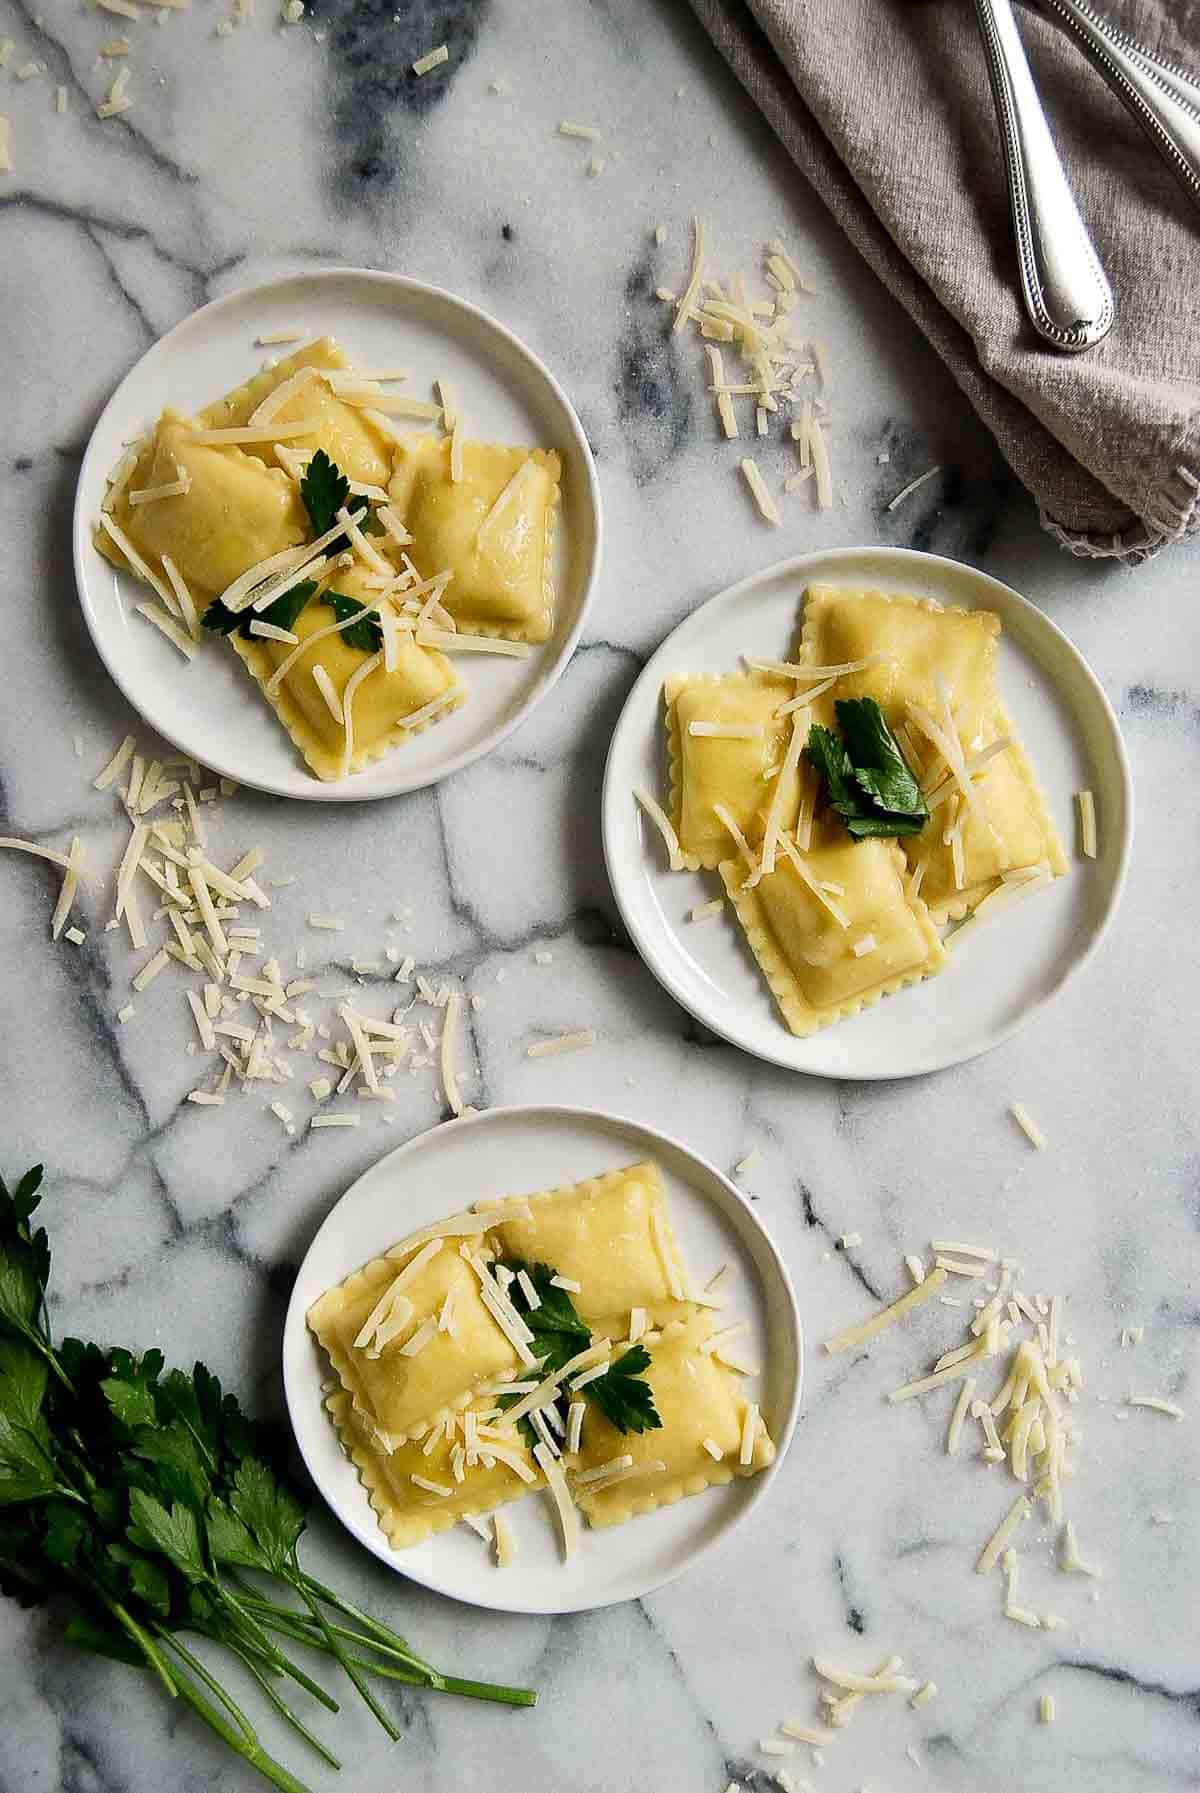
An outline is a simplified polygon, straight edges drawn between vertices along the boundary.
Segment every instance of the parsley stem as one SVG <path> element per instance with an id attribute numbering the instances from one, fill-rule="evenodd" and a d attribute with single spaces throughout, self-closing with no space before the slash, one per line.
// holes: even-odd
<path id="1" fill-rule="evenodd" d="M 237 1596 L 233 1594 L 225 1584 L 217 1583 L 218 1591 L 223 1601 L 232 1609 L 246 1634 L 277 1669 L 294 1680 L 329 1710 L 336 1713 L 340 1709 L 338 1702 L 282 1653 L 259 1622 Z"/>
<path id="2" fill-rule="evenodd" d="M 111 1614 L 137 1647 L 150 1667 L 155 1671 L 169 1695 L 174 1698 L 180 1689 L 179 1679 L 151 1637 L 122 1604 L 111 1597 L 98 1581 L 83 1571 L 77 1571 L 78 1578 Z"/>
<path id="3" fill-rule="evenodd" d="M 286 1703 L 272 1685 L 253 1655 L 232 1642 L 229 1646 L 243 1662 L 274 1707 L 333 1769 L 340 1770 L 342 1765 L 338 1759 Z"/>
<path id="4" fill-rule="evenodd" d="M 287 1577 L 301 1594 L 322 1631 L 329 1649 L 349 1677 L 365 1703 L 393 1742 L 399 1741 L 399 1730 L 377 1701 L 364 1680 L 332 1632 L 322 1610 L 306 1586 L 298 1565 L 294 1545 L 290 1555 L 290 1569 Z"/>
<path id="5" fill-rule="evenodd" d="M 533 1707 L 537 1702 L 537 1691 L 498 1684 L 468 1680 L 452 1676 L 439 1676 L 438 1681 L 432 1684 L 408 1670 L 383 1663 L 369 1663 L 359 1659 L 353 1659 L 377 1675 L 412 1686 L 429 1686 L 432 1690 L 514 1707 Z"/>
<path id="6" fill-rule="evenodd" d="M 237 1754 L 282 1793 L 311 1793 L 310 1789 L 267 1753 L 252 1732 L 253 1742 L 249 1743 L 234 1729 L 186 1676 L 179 1676 L 177 1684 L 179 1694 L 203 1722 Z"/>
<path id="7" fill-rule="evenodd" d="M 241 1732 L 248 1746 L 252 1748 L 257 1745 L 258 1739 L 251 1723 L 229 1694 L 196 1656 L 182 1644 L 178 1636 L 157 1625 L 156 1633 L 168 1647 L 174 1651 L 188 1667 L 208 1688 L 226 1709 Z M 226 1640 L 222 1640 L 239 1655 L 234 1645 Z"/>
<path id="8" fill-rule="evenodd" d="M 347 1617 L 355 1621 L 390 1647 L 411 1654 L 406 1640 L 352 1602 L 345 1599 L 306 1572 L 300 1570 L 300 1580 L 308 1590 L 320 1600 L 330 1605 Z M 436 1673 L 429 1664 L 423 1664 L 432 1675 Z M 414 1661 L 422 1660 L 413 1656 Z"/>

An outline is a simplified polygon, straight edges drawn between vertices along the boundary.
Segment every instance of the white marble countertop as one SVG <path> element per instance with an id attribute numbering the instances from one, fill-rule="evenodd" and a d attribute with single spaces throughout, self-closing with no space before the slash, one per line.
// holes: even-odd
<path id="1" fill-rule="evenodd" d="M 813 1355 L 799 1432 L 761 1521 L 653 1598 L 589 1616 L 540 1621 L 480 1615 L 402 1587 L 316 1513 L 309 1550 L 445 1665 L 540 1687 L 537 1712 L 513 1715 L 419 1695 L 394 1699 L 404 1739 L 392 1748 L 362 1712 L 342 1715 L 340 1778 L 285 1743 L 286 1759 L 318 1790 L 515 1788 L 530 1793 L 709 1793 L 774 1785 L 756 1739 L 813 1708 L 812 1651 L 872 1662 L 895 1650 L 942 1691 L 924 1711 L 867 1710 L 814 1768 L 805 1749 L 783 1767 L 827 1792 L 1152 1793 L 1200 1784 L 1200 1633 L 1196 1624 L 1198 1231 L 1194 1019 L 1200 988 L 1186 893 L 1200 872 L 1192 783 L 1200 768 L 1200 550 L 1176 548 L 1133 575 L 1068 560 L 1051 545 L 941 367 L 831 226 L 680 4 L 319 3 L 303 26 L 279 27 L 268 0 L 230 36 L 214 35 L 224 0 L 135 24 L 57 0 L 0 0 L 0 33 L 48 68 L 24 82 L 0 72 L 0 110 L 12 118 L 14 172 L 0 179 L 0 306 L 5 403 L 0 522 L 8 665 L 0 723 L 0 831 L 60 844 L 77 830 L 98 863 L 115 862 L 124 828 L 87 782 L 133 722 L 90 649 L 76 599 L 67 542 L 77 460 L 100 404 L 145 346 L 199 303 L 278 271 L 337 261 L 393 268 L 446 285 L 497 314 L 545 356 L 573 396 L 595 448 L 607 507 L 607 561 L 585 641 L 553 698 L 500 752 L 441 788 L 383 805 L 322 810 L 243 795 L 224 804 L 213 833 L 232 854 L 260 841 L 276 869 L 305 873 L 278 906 L 296 916 L 354 865 L 353 927 L 335 941 L 339 958 L 378 952 L 391 910 L 413 905 L 404 950 L 491 998 L 473 1021 L 477 1103 L 576 1102 L 658 1120 L 725 1167 L 758 1148 L 751 1187 L 791 1264 L 812 1341 L 904 1287 L 901 1253 L 937 1235 L 987 1236 L 1028 1264 L 1030 1287 L 1064 1290 L 1086 1376 L 1083 1465 L 1069 1502 L 1101 1582 L 1054 1576 L 1049 1545 L 1029 1544 L 1026 1589 L 1069 1621 L 1052 1635 L 1003 1622 L 997 1583 L 970 1573 L 976 1551 L 1011 1497 L 977 1462 L 942 1457 L 943 1406 L 887 1408 L 880 1395 L 951 1340 L 937 1313 L 850 1360 Z M 1097 671 L 1121 716 L 1138 791 L 1137 849 L 1121 915 L 1095 966 L 1025 1033 L 982 1060 L 916 1084 L 837 1085 L 790 1076 L 701 1037 L 622 942 L 600 855 L 597 796 L 611 724 L 641 661 L 709 593 L 790 551 L 878 540 L 920 545 L 971 561 L 1019 586 L 1063 625 Z M 177 987 L 118 1027 L 132 956 L 93 900 L 86 947 L 51 946 L 45 921 L 55 879 L 10 856 L 2 865 L 4 1174 L 44 1158 L 59 1324 L 207 1363 L 263 1406 L 277 1402 L 280 1323 L 295 1264 L 333 1200 L 384 1148 L 442 1118 L 434 1080 L 407 1079 L 392 1125 L 287 1139 L 257 1094 L 212 1113 L 191 1108 Z M 694 208 L 732 266 L 782 230 L 811 270 L 826 358 L 840 504 L 819 516 L 800 498 L 776 533 L 758 524 L 711 428 L 694 349 L 669 346 L 650 290 L 678 279 Z M 46 1619 L 0 1602 L 0 1788 L 5 1793 L 140 1793 L 259 1785 L 130 1671 L 65 1653 Z M 125 29 L 132 40 L 132 113 L 101 124 L 98 45 Z M 594 1052 L 529 1063 L 526 1031 L 596 1025 Z M 586 147 L 553 137 L 563 115 L 601 124 L 611 147 L 603 174 L 588 179 Z M 1133 1385 L 1180 1400 L 1185 1423 L 1118 1409 Z M 1031 1152 L 1005 1112 L 1025 1097 L 1051 1134 L 1046 1153 Z M 883 508 L 900 484 L 935 461 L 951 470 L 895 513 Z M 401 71 L 444 37 L 452 62 L 419 85 Z M 1035 1723 L 1042 1691 L 1057 1697 L 1057 1724 Z M 1146 1327 L 1136 1351 L 1118 1347 L 1124 1325 Z"/>

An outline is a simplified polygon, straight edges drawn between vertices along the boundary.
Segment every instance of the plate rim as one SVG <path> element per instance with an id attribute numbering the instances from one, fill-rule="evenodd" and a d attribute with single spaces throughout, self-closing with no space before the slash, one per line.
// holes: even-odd
<path id="1" fill-rule="evenodd" d="M 615 1111 L 568 1104 L 533 1103 L 498 1106 L 433 1126 L 392 1148 L 363 1170 L 334 1202 L 311 1239 L 298 1266 L 283 1323 L 281 1350 L 282 1379 L 289 1426 L 306 1470 L 325 1508 L 350 1535 L 394 1573 L 439 1595 L 482 1610 L 534 1617 L 594 1611 L 646 1596 L 678 1579 L 711 1551 L 723 1544 L 770 1495 L 793 1439 L 802 1401 L 806 1363 L 804 1328 L 795 1286 L 780 1246 L 749 1200 L 728 1175 L 688 1144 L 657 1127 Z M 391 1551 L 381 1533 L 357 1528 L 329 1495 L 306 1449 L 292 1410 L 301 1393 L 294 1385 L 288 1345 L 296 1339 L 310 1340 L 300 1290 L 304 1269 L 341 1209 L 367 1177 L 441 1135 L 515 1119 L 529 1123 L 540 1116 L 555 1121 L 595 1123 L 622 1132 L 630 1130 L 648 1140 L 659 1142 L 715 1178 L 764 1244 L 782 1288 L 794 1355 L 794 1379 L 787 1411 L 775 1428 L 776 1455 L 764 1473 L 752 1479 L 735 1512 L 709 1537 L 689 1550 L 677 1564 L 628 1590 L 589 1600 L 568 1599 L 551 1605 L 513 1606 L 500 1588 L 496 1599 L 469 1594 L 426 1574 L 413 1574 L 399 1553 Z"/>
<path id="2" fill-rule="evenodd" d="M 573 657 L 596 595 L 603 560 L 604 532 L 602 499 L 595 459 L 579 416 L 565 388 L 538 354 L 490 312 L 444 287 L 388 270 L 324 263 L 237 288 L 190 311 L 139 355 L 110 394 L 90 432 L 77 477 L 72 512 L 72 563 L 78 600 L 93 647 L 110 678 L 142 722 L 185 753 L 193 750 L 148 716 L 114 658 L 105 651 L 90 595 L 85 556 L 96 553 L 91 541 L 90 518 L 84 515 L 84 490 L 92 482 L 102 429 L 119 407 L 127 389 L 147 359 L 201 319 L 301 282 L 349 278 L 398 289 L 467 314 L 474 322 L 497 334 L 546 386 L 561 409 L 586 477 L 586 506 L 591 519 L 592 542 L 577 615 L 552 662 L 524 703 L 481 742 L 463 750 L 433 773 L 400 779 L 383 789 L 353 789 L 353 780 L 326 782 L 312 776 L 312 789 L 293 789 L 247 777 L 243 770 L 204 753 L 197 756 L 215 773 L 272 796 L 313 803 L 374 802 L 431 787 L 485 757 L 509 739 L 557 684 Z"/>
<path id="3" fill-rule="evenodd" d="M 711 1032 L 750 1056 L 802 1076 L 843 1081 L 886 1082 L 933 1074 L 974 1060 L 1004 1043 L 1041 1013 L 1087 967 L 1108 933 L 1120 905 L 1128 873 L 1134 830 L 1134 795 L 1130 764 L 1116 713 L 1097 675 L 1063 629 L 1036 604 L 1001 579 L 965 561 L 891 544 L 861 544 L 814 550 L 777 561 L 716 592 L 676 624 L 652 654 L 627 695 L 614 728 L 606 760 L 601 799 L 601 830 L 607 875 L 621 919 L 645 967 L 676 1002 Z M 633 730 L 632 711 L 646 687 L 663 685 L 663 666 L 677 637 L 712 607 L 741 600 L 763 582 L 794 577 L 803 582 L 813 567 L 854 560 L 866 554 L 901 566 L 917 564 L 931 573 L 950 568 L 957 576 L 965 573 L 1000 592 L 1058 640 L 1089 687 L 1110 738 L 1121 789 L 1125 823 L 1106 907 L 1086 947 L 1067 972 L 1017 1015 L 967 1052 L 956 1049 L 930 1056 L 902 1069 L 857 1069 L 852 1073 L 798 1064 L 786 1054 L 793 1037 L 780 1025 L 781 1040 L 777 1053 L 751 1044 L 690 1001 L 672 970 L 652 948 L 615 869 L 619 856 L 616 843 L 618 822 L 615 766 L 626 730 Z"/>

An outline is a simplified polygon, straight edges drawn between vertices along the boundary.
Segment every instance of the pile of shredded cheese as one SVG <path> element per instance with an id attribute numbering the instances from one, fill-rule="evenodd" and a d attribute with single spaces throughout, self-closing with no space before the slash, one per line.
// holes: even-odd
<path id="1" fill-rule="evenodd" d="M 454 981 L 419 974 L 413 958 L 389 941 L 375 960 L 308 968 L 304 942 L 271 939 L 273 889 L 289 886 L 295 879 L 267 877 L 263 851 L 255 846 L 229 863 L 209 842 L 209 832 L 237 786 L 209 774 L 185 755 L 151 756 L 129 735 L 92 780 L 94 790 L 117 796 L 127 828 L 108 887 L 112 906 L 104 930 L 123 930 L 139 959 L 115 1011 L 122 1024 L 135 1022 L 142 1002 L 167 1000 L 166 987 L 173 984 L 188 1037 L 186 1051 L 203 1062 L 187 1100 L 199 1108 L 221 1107 L 233 1093 L 261 1093 L 287 1135 L 297 1131 L 296 1100 L 311 1100 L 310 1129 L 358 1126 L 366 1100 L 379 1105 L 387 1122 L 397 1075 L 431 1072 L 439 1076 L 447 1108 L 456 1115 L 469 1112 L 461 1088 L 474 1073 L 462 1061 L 467 1044 L 462 993 Z M 99 924 L 66 926 L 85 900 L 96 909 L 104 888 L 94 864 L 86 868 L 78 837 L 65 853 L 28 840 L 0 837 L 0 848 L 33 856 L 61 869 L 63 877 L 51 920 L 51 934 L 79 951 Z M 411 911 L 395 911 L 387 930 L 392 936 L 411 925 Z M 341 928 L 342 920 L 309 913 L 308 929 Z M 287 1103 L 277 1098 L 276 1086 L 292 1084 Z M 341 1097 L 349 1105 L 326 1113 L 323 1106 Z"/>
<path id="2" fill-rule="evenodd" d="M 785 427 L 796 452 L 796 469 L 783 480 L 781 492 L 791 495 L 811 483 L 816 508 L 827 511 L 834 501 L 827 437 L 828 418 L 819 345 L 793 332 L 792 314 L 802 298 L 815 292 L 780 239 L 773 239 L 764 247 L 762 277 L 767 291 L 751 298 L 741 271 L 722 282 L 707 275 L 705 223 L 698 215 L 694 220 L 691 265 L 679 292 L 660 286 L 655 296 L 672 310 L 672 333 L 678 333 L 690 324 L 705 343 L 710 391 L 725 439 L 740 440 L 745 433 L 761 439 Z M 776 498 L 754 456 L 740 454 L 738 468 L 762 520 L 775 527 L 783 521 Z M 736 369 L 726 369 L 725 348 L 739 360 Z M 737 401 L 745 401 L 750 415 L 740 419 Z M 655 243 L 662 243 L 665 231 L 660 225 L 654 231 Z"/>
<path id="3" fill-rule="evenodd" d="M 943 1293 L 950 1282 L 974 1290 L 964 1341 L 939 1356 L 927 1373 L 889 1392 L 889 1402 L 898 1403 L 946 1388 L 955 1390 L 945 1441 L 946 1454 L 955 1455 L 973 1438 L 982 1464 L 1004 1468 L 1021 1487 L 990 1535 L 982 1541 L 975 1567 L 983 1575 L 1000 1566 L 1004 1577 L 1003 1617 L 1032 1629 L 1056 1630 L 1067 1622 L 1055 1612 L 1029 1607 L 1016 1598 L 1018 1563 L 1016 1543 L 1039 1503 L 1059 1535 L 1058 1567 L 1064 1572 L 1095 1576 L 1101 1572 L 1081 1558 L 1073 1526 L 1065 1515 L 1065 1484 L 1076 1474 L 1081 1433 L 1073 1413 L 1083 1386 L 1082 1367 L 1063 1328 L 1063 1297 L 1026 1294 L 1020 1286 L 1021 1266 L 992 1247 L 953 1241 L 934 1241 L 931 1265 L 915 1253 L 904 1258 L 914 1285 L 888 1308 L 826 1341 L 827 1353 L 855 1348 L 934 1296 L 957 1307 L 962 1302 Z M 985 1390 L 982 1378 L 991 1371 L 995 1385 Z"/>

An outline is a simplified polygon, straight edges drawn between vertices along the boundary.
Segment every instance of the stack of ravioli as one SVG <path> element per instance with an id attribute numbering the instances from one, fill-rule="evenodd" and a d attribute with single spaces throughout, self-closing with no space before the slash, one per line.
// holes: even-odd
<path id="1" fill-rule="evenodd" d="M 723 1359 L 714 1298 L 693 1295 L 665 1201 L 661 1170 L 649 1160 L 581 1182 L 478 1206 L 407 1238 L 318 1298 L 306 1316 L 337 1377 L 325 1403 L 392 1548 L 402 1548 L 552 1484 L 597 1527 L 610 1526 L 766 1468 L 776 1454 L 766 1424 L 742 1391 L 742 1375 Z M 521 1323 L 532 1312 L 521 1283 L 505 1262 L 552 1267 L 589 1336 L 588 1345 L 548 1375 L 539 1361 L 538 1334 Z M 637 1343 L 650 1358 L 642 1373 L 660 1423 L 652 1429 L 621 1431 L 587 1397 L 587 1384 Z M 573 1421 L 560 1410 L 567 1401 L 585 1408 Z M 572 1547 L 571 1526 L 563 1523 L 564 1543 Z"/>
<path id="2" fill-rule="evenodd" d="M 167 408 L 150 434 L 123 460 L 110 485 L 95 544 L 113 563 L 150 581 L 166 609 L 198 638 L 196 622 L 211 602 L 242 586 L 253 568 L 275 582 L 291 561 L 302 562 L 312 530 L 299 490 L 304 469 L 321 449 L 350 482 L 350 503 L 372 529 L 377 506 L 390 526 L 364 538 L 353 531 L 324 587 L 333 594 L 389 611 L 387 652 L 378 654 L 344 629 L 322 591 L 277 638 L 259 632 L 230 634 L 232 645 L 314 774 L 329 780 L 357 771 L 461 704 L 466 693 L 452 662 L 456 632 L 476 648 L 545 642 L 554 621 L 553 541 L 561 468 L 554 452 L 460 438 L 398 432 L 377 405 L 386 398 L 370 380 L 359 380 L 332 338 L 323 338 L 289 355 L 191 418 Z"/>
<path id="3" fill-rule="evenodd" d="M 672 679 L 665 688 L 671 824 L 678 840 L 676 867 L 717 869 L 759 967 L 791 1032 L 806 1036 L 939 971 L 947 959 L 939 928 L 964 919 L 1007 886 L 1044 884 L 1066 872 L 1066 857 L 997 690 L 995 664 L 1001 622 L 993 613 L 944 607 L 934 601 L 890 593 L 814 586 L 806 592 L 803 623 L 794 661 L 748 661 L 746 671 Z M 823 793 L 802 749 L 813 724 L 835 729 L 837 700 L 874 699 L 928 802 L 931 816 L 920 832 L 896 838 L 854 839 Z"/>

